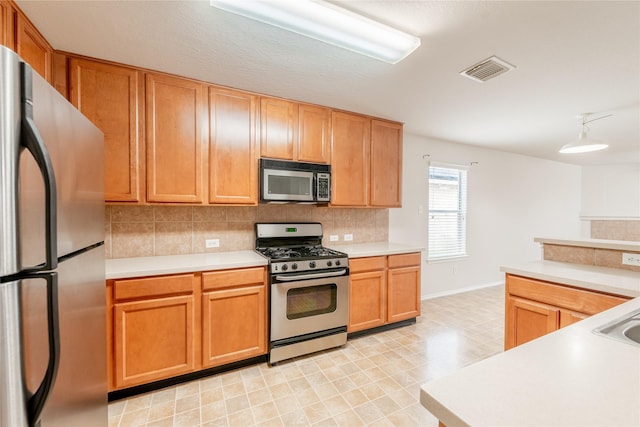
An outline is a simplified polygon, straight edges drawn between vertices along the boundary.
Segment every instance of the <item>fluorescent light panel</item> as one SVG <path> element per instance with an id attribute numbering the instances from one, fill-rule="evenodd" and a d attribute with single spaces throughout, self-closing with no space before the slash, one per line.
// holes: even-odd
<path id="1" fill-rule="evenodd" d="M 329 3 L 310 0 L 273 0 L 269 1 L 243 0 L 210 0 L 211 6 L 284 29 L 362 54 L 392 64 L 397 63 L 413 52 L 420 44 L 419 38 L 390 27 Z"/>

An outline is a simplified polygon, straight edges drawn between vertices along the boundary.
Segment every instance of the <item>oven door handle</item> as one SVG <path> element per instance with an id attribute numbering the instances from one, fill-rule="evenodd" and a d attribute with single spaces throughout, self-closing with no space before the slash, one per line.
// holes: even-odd
<path id="1" fill-rule="evenodd" d="M 345 275 L 347 269 L 342 269 L 336 271 L 321 273 L 304 274 L 292 275 L 282 276 L 284 275 L 276 275 L 275 278 L 276 280 L 284 282 L 294 281 L 303 279 L 307 279 L 324 278 L 333 277 Z"/>

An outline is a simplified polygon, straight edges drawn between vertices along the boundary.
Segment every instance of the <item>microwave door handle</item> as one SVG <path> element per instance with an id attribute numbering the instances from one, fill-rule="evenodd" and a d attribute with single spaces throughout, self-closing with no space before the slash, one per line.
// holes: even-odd
<path id="1" fill-rule="evenodd" d="M 33 107 L 32 84 L 33 79 L 32 70 L 28 64 L 21 62 L 21 110 L 22 115 L 21 124 L 21 143 L 33 156 L 41 172 L 45 189 L 45 233 L 46 257 L 44 265 L 30 268 L 25 272 L 53 270 L 57 268 L 57 202 L 56 181 L 52 163 L 45 144 L 37 129 L 33 117 Z"/>

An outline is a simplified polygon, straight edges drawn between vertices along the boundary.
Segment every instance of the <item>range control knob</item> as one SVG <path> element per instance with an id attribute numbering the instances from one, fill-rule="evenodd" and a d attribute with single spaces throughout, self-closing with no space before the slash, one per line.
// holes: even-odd
<path id="1" fill-rule="evenodd" d="M 310 263 L 309 261 L 309 268 L 314 268 L 316 267 L 316 263 L 315 261 L 311 261 Z"/>
<path id="2" fill-rule="evenodd" d="M 281 268 L 282 271 L 286 271 L 288 270 L 288 266 L 287 264 L 283 264 Z"/>
<path id="3" fill-rule="evenodd" d="M 333 263 L 331 262 L 333 261 L 327 261 L 327 266 L 330 267 L 331 267 Z"/>
<path id="4" fill-rule="evenodd" d="M 298 267 L 299 266 L 295 263 L 293 263 L 291 267 L 293 269 L 291 270 L 296 270 Z"/>
<path id="5" fill-rule="evenodd" d="M 340 266 L 341 264 L 340 260 L 336 260 L 335 263 L 336 266 Z"/>

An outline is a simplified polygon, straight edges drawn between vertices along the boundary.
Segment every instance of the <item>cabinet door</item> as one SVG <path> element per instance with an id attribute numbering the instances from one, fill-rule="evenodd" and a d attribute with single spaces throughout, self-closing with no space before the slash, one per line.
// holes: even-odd
<path id="1" fill-rule="evenodd" d="M 150 73 L 146 75 L 146 121 L 147 179 L 147 202 L 203 203 L 203 149 L 206 145 L 205 139 L 206 117 L 203 101 L 203 84 L 185 79 Z"/>
<path id="2" fill-rule="evenodd" d="M 353 332 L 383 325 L 386 319 L 386 308 L 387 304 L 386 297 L 386 271 L 371 271 L 371 272 L 351 274 L 350 278 L 349 301 L 349 318 L 348 331 Z"/>
<path id="3" fill-rule="evenodd" d="M 202 335 L 203 367 L 211 367 L 266 354 L 267 350 L 266 290 L 264 285 L 234 288 L 203 293 L 202 312 Z"/>
<path id="4" fill-rule="evenodd" d="M 589 317 L 589 314 L 582 313 L 566 310 L 560 310 L 560 320 L 559 327 L 561 328 L 565 327 Z"/>
<path id="5" fill-rule="evenodd" d="M 402 124 L 376 120 L 371 121 L 371 143 L 370 180 L 371 184 L 370 191 L 370 205 L 382 207 L 401 207 L 402 161 Z"/>
<path id="6" fill-rule="evenodd" d="M 387 296 L 387 322 L 391 323 L 416 317 L 420 315 L 420 266 L 414 266 L 410 267 L 388 269 Z"/>
<path id="7" fill-rule="evenodd" d="M 223 89 L 214 87 L 209 87 L 209 124 L 210 128 L 209 139 L 209 203 L 247 204 L 252 205 L 257 204 L 257 192 L 258 180 L 255 129 L 255 122 L 257 97 L 248 93 Z"/>
<path id="8" fill-rule="evenodd" d="M 363 116 L 339 112 L 332 112 L 332 145 L 331 149 L 332 179 L 332 198 L 331 205 L 338 206 L 368 206 L 368 193 L 370 145 L 370 119 Z"/>
<path id="9" fill-rule="evenodd" d="M 31 67 L 48 81 L 51 82 L 51 66 L 52 48 L 44 38 L 32 24 L 21 14 L 17 12 L 16 19 L 16 51 L 20 57 L 26 61 Z"/>
<path id="10" fill-rule="evenodd" d="M 81 59 L 74 58 L 70 59 L 70 101 L 104 133 L 105 177 L 105 199 L 112 202 L 133 201 L 140 201 L 139 182 L 139 164 L 138 160 L 140 137 L 141 118 L 142 114 L 139 108 L 142 91 L 141 73 L 134 69 Z"/>
<path id="11" fill-rule="evenodd" d="M 559 329 L 559 309 L 552 306 L 514 297 L 507 295 L 506 300 L 505 343 L 505 350 L 525 343 Z"/>
<path id="12" fill-rule="evenodd" d="M 294 152 L 295 131 L 297 123 L 297 103 L 279 99 L 267 98 L 261 98 L 260 115 L 260 156 L 265 157 L 290 160 L 294 159 L 297 153 Z"/>
<path id="13" fill-rule="evenodd" d="M 115 355 L 115 384 L 117 388 L 128 387 L 191 372 L 195 369 L 194 348 L 194 295 L 182 295 L 147 300 L 118 303 L 114 305 L 115 329 L 114 337 Z"/>
<path id="14" fill-rule="evenodd" d="M 8 1 L 2 0 L 0 2 L 0 44 L 8 47 L 13 50 L 15 50 L 14 32 L 15 15 L 15 11 L 11 4 Z"/>
<path id="15" fill-rule="evenodd" d="M 330 121 L 331 117 L 329 109 L 312 105 L 300 104 L 298 108 L 299 121 L 298 138 L 298 160 L 306 162 L 319 163 L 328 163 L 331 161 L 330 126 Z"/>

